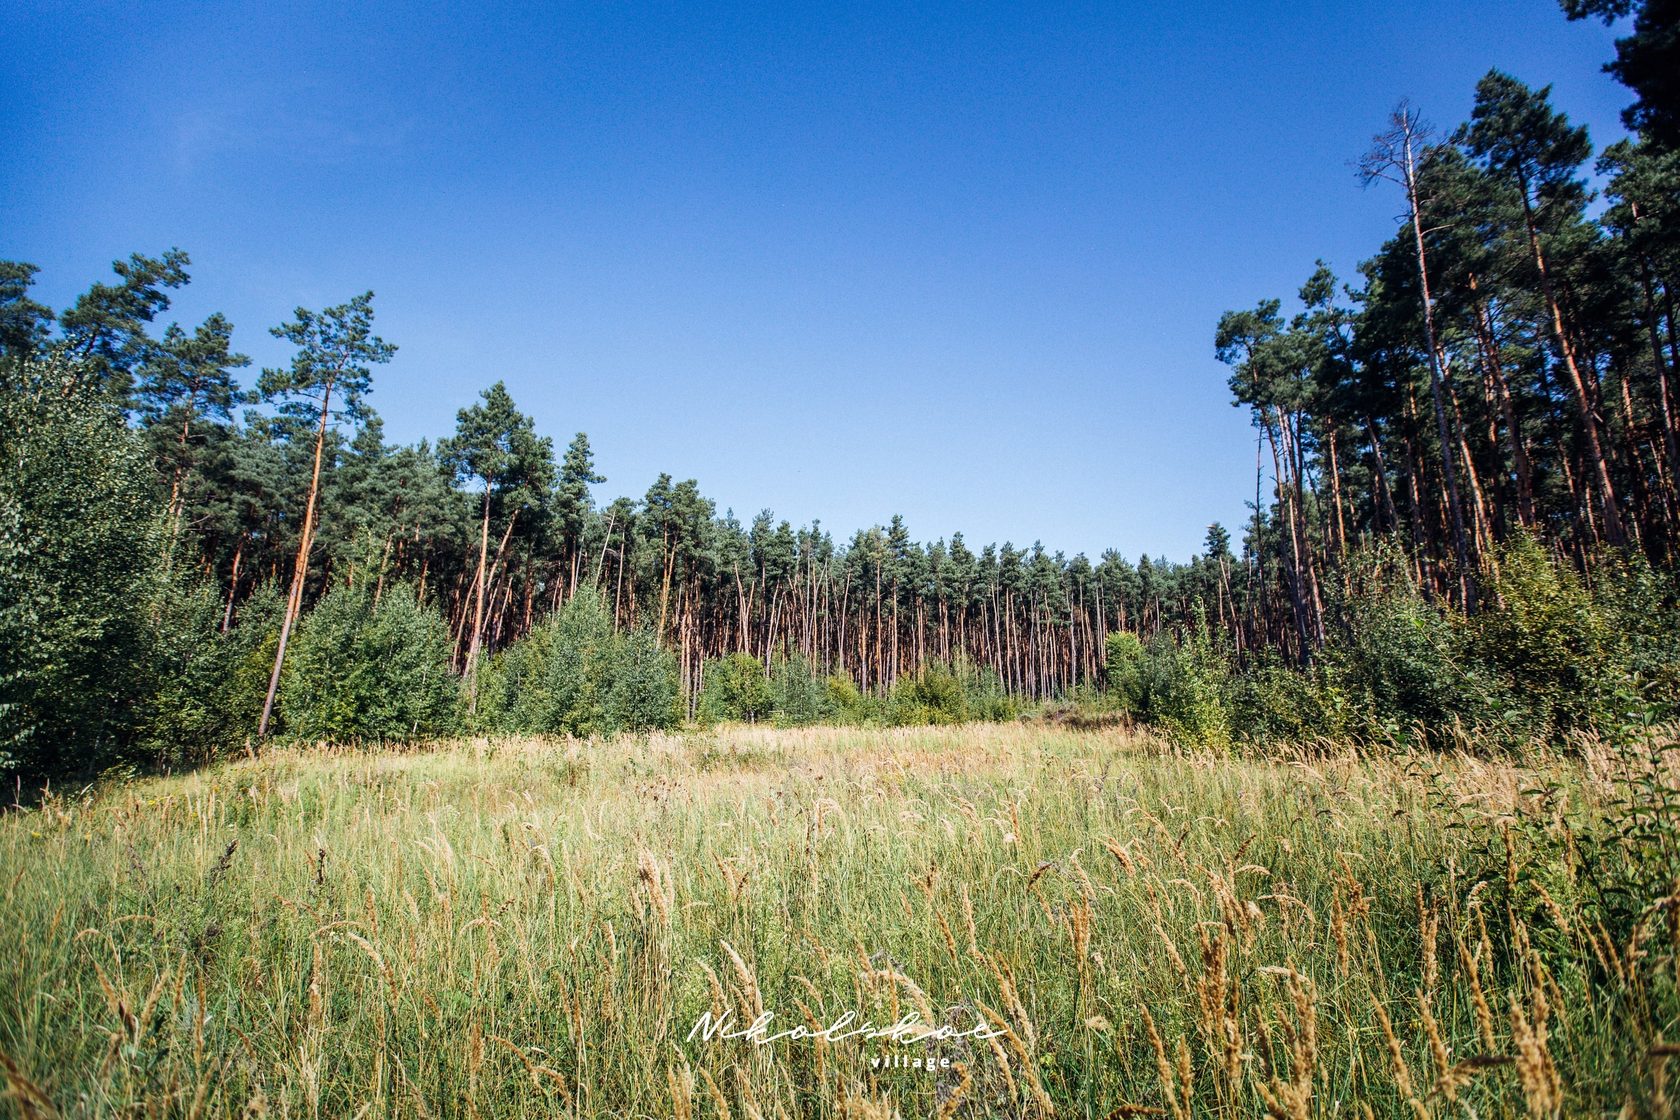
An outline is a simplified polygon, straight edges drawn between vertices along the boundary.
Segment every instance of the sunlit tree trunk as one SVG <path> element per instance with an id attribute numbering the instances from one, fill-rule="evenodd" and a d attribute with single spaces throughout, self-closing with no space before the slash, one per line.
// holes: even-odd
<path id="1" fill-rule="evenodd" d="M 289 597 L 285 608 L 274 662 L 258 729 L 258 739 L 265 738 L 270 723 L 288 641 L 300 609 L 313 534 L 325 438 L 329 419 L 332 384 L 329 380 L 323 387 L 322 402 L 316 434 L 311 481 Z"/>

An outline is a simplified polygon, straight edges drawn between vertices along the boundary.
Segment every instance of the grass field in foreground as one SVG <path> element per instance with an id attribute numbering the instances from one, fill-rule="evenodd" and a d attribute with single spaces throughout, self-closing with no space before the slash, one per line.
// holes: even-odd
<path id="1" fill-rule="evenodd" d="M 1610 756 L 1517 765 L 1455 759 L 1259 761 L 1187 756 L 1124 734 L 1012 725 L 890 731 L 741 729 L 605 743 L 486 742 L 407 752 L 281 750 L 183 777 L 141 781 L 0 819 L 0 1048 L 10 1110 L 20 1115 L 629 1117 L 1350 1116 L 1664 1115 L 1676 1020 L 1676 922 L 1672 885 L 1616 909 L 1605 875 L 1636 885 L 1671 841 L 1626 827 Z M 908 1043 L 858 1037 L 774 1041 L 689 1037 L 702 1013 L 743 1027 L 768 1010 L 771 1031 L 922 1019 L 961 1036 Z"/>

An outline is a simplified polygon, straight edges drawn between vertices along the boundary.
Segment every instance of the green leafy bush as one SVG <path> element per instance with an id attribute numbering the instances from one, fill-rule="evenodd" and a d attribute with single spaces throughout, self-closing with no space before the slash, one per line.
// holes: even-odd
<path id="1" fill-rule="evenodd" d="M 827 682 L 804 657 L 780 657 L 772 664 L 769 682 L 775 721 L 779 726 L 804 726 L 821 722 L 831 717 L 832 707 Z"/>
<path id="2" fill-rule="evenodd" d="M 707 660 L 703 670 L 703 684 L 699 704 L 700 719 L 707 723 L 726 721 L 758 722 L 769 717 L 775 708 L 774 696 L 762 662 L 751 654 L 738 652 L 723 658 Z"/>
<path id="3" fill-rule="evenodd" d="M 600 730 L 606 732 L 636 732 L 670 728 L 676 724 L 678 699 L 677 668 L 673 655 L 660 648 L 651 631 L 640 628 L 615 634 L 608 648 L 610 662 L 603 670 L 611 675 L 605 689 Z"/>
<path id="4" fill-rule="evenodd" d="M 901 678 L 891 691 L 888 704 L 888 719 L 895 725 L 944 725 L 964 722 L 968 717 L 968 709 L 962 683 L 948 666 L 932 664 L 913 676 Z"/>
<path id="5" fill-rule="evenodd" d="M 1021 714 L 1017 699 L 1010 695 L 1002 680 L 994 670 L 964 657 L 959 657 L 952 664 L 952 671 L 962 685 L 967 709 L 966 719 L 996 722 L 1014 720 Z"/>
<path id="6" fill-rule="evenodd" d="M 1148 653 L 1142 641 L 1134 632 L 1122 630 L 1109 634 L 1105 640 L 1105 653 L 1108 700 L 1115 708 L 1129 715 L 1142 716 L 1147 714 L 1148 688 Z"/>
<path id="7" fill-rule="evenodd" d="M 1232 739 L 1230 715 L 1226 710 L 1225 693 L 1232 679 L 1232 668 L 1223 651 L 1217 648 L 1202 627 L 1181 635 L 1162 632 L 1145 644 L 1137 634 L 1126 630 L 1109 634 L 1105 640 L 1107 706 L 1146 723 L 1181 741 L 1224 749 Z"/>
<path id="8" fill-rule="evenodd" d="M 1172 738 L 1196 745 L 1223 749 L 1230 745 L 1232 735 L 1223 695 L 1232 675 L 1228 661 L 1205 634 L 1193 633 L 1181 639 L 1163 632 L 1149 644 L 1146 665 L 1146 711 L 1150 719 Z"/>
<path id="9" fill-rule="evenodd" d="M 826 677 L 825 688 L 828 711 L 835 722 L 851 725 L 860 725 L 877 717 L 876 705 L 864 694 L 850 675 L 836 672 Z"/>
<path id="10" fill-rule="evenodd" d="M 1591 587 L 1567 561 L 1552 557 L 1530 537 L 1521 534 L 1490 553 L 1481 579 L 1479 609 L 1466 617 L 1431 600 L 1417 586 L 1403 552 L 1385 546 L 1355 557 L 1344 574 L 1348 584 L 1333 595 L 1329 640 L 1309 670 L 1286 667 L 1263 655 L 1250 661 L 1231 690 L 1233 727 L 1241 738 L 1263 741 L 1327 738 L 1372 743 L 1416 742 L 1436 746 L 1507 748 L 1533 742 L 1563 743 L 1576 733 L 1611 735 L 1673 716 L 1680 696 L 1680 637 L 1673 581 L 1654 572 L 1641 558 L 1601 557 L 1594 565 Z"/>
<path id="11" fill-rule="evenodd" d="M 966 659 L 959 659 L 951 663 L 931 662 L 915 675 L 899 679 L 887 699 L 885 713 L 886 721 L 896 725 L 945 725 L 971 721 L 998 721 L 1016 718 L 1017 708 L 995 673 Z"/>
<path id="12" fill-rule="evenodd" d="M 1632 692 L 1632 713 L 1639 723 L 1646 724 L 1675 719 L 1680 713 L 1680 585 L 1680 571 L 1656 571 L 1642 556 L 1607 557 L 1602 560 L 1594 586 L 1595 598 L 1602 610 L 1626 686 Z"/>
<path id="13" fill-rule="evenodd" d="M 1274 655 L 1257 656 L 1231 679 L 1227 695 L 1231 730 L 1234 738 L 1261 744 L 1296 744 L 1346 741 L 1353 734 L 1358 718 L 1335 669 L 1323 659 L 1304 670 L 1283 663 Z"/>
<path id="14" fill-rule="evenodd" d="M 420 607 L 411 591 L 401 586 L 386 589 L 376 608 L 367 589 L 333 588 L 302 621 L 288 654 L 281 684 L 280 703 L 285 733 L 297 739 L 338 741 L 403 740 L 447 734 L 459 728 L 459 683 L 450 670 L 452 643 L 448 626 L 434 610 Z"/>
<path id="15" fill-rule="evenodd" d="M 1495 727 L 1505 718 L 1520 722 L 1521 713 L 1511 713 L 1493 678 L 1480 671 L 1466 648 L 1462 619 L 1426 598 L 1413 579 L 1409 562 L 1399 550 L 1385 547 L 1355 557 L 1348 564 L 1346 590 L 1332 592 L 1330 634 L 1319 659 L 1349 704 L 1343 735 L 1363 741 L 1392 742 L 1416 741 L 1438 746 L 1451 742 L 1455 731 L 1476 727 Z"/>
<path id="16" fill-rule="evenodd" d="M 1617 662 L 1607 617 L 1571 567 L 1554 561 L 1531 537 L 1519 536 L 1496 551 L 1483 584 L 1483 608 L 1468 622 L 1468 654 L 1498 678 L 1523 709 L 1530 736 L 1555 738 L 1576 731 L 1608 729 L 1616 722 L 1625 676 Z"/>
<path id="17" fill-rule="evenodd" d="M 471 721 L 478 730 L 536 734 L 589 734 L 602 719 L 596 685 L 600 664 L 610 659 L 611 621 L 589 595 L 579 595 L 515 643 L 481 663 L 478 670 L 476 707 Z"/>
<path id="18" fill-rule="evenodd" d="M 122 760 L 133 741 L 145 702 L 151 607 L 162 584 L 162 519 L 155 474 L 140 441 L 78 366 L 55 356 L 31 363 L 0 362 L 0 773 L 14 769 L 37 775 L 87 774 Z"/>
<path id="19" fill-rule="evenodd" d="M 236 621 L 225 634 L 221 630 L 224 606 L 217 588 L 207 585 L 175 589 L 167 596 L 159 617 L 152 669 L 158 686 L 150 697 L 143 741 L 146 755 L 163 766 L 194 765 L 214 759 L 254 738 L 278 639 L 283 599 L 273 584 L 263 584 L 239 608 Z"/>
<path id="20" fill-rule="evenodd" d="M 478 705 L 472 721 L 478 729 L 505 733 L 584 736 L 670 727 L 677 722 L 678 687 L 675 661 L 646 631 L 616 631 L 609 611 L 597 596 L 586 593 L 575 596 L 527 636 L 480 665 Z"/>

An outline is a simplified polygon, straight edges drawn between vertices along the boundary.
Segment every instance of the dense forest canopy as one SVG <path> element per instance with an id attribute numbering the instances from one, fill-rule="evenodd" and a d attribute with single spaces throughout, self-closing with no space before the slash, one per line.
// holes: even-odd
<path id="1" fill-rule="evenodd" d="M 410 649 L 432 651 L 412 668 L 430 683 L 379 719 L 291 717 L 293 732 L 395 735 L 454 727 L 439 681 L 447 675 L 468 721 L 518 709 L 530 650 L 591 639 L 549 731 L 635 725 L 667 676 L 674 698 L 653 721 L 700 716 L 720 688 L 736 716 L 778 706 L 747 695 L 790 663 L 834 704 L 927 685 L 933 671 L 1021 700 L 1138 688 L 1137 666 L 1172 661 L 1180 722 L 1196 726 L 1195 681 L 1216 658 L 1221 681 L 1285 672 L 1314 689 L 1318 707 L 1385 702 L 1404 719 L 1448 721 L 1464 706 L 1364 660 L 1361 643 L 1391 643 L 1370 605 L 1398 594 L 1426 632 L 1420 662 L 1462 662 L 1464 677 L 1439 686 L 1456 696 L 1500 663 L 1490 643 L 1524 587 L 1593 614 L 1550 638 L 1614 629 L 1605 589 L 1639 583 L 1638 617 L 1664 625 L 1680 541 L 1680 328 L 1680 140 L 1673 74 L 1680 71 L 1673 4 L 1564 0 L 1570 18 L 1634 18 L 1610 68 L 1636 95 L 1626 119 L 1637 135 L 1597 151 L 1548 93 L 1494 70 L 1479 82 L 1470 121 L 1439 131 L 1402 104 L 1359 163 L 1362 180 L 1402 202 L 1405 218 L 1350 279 L 1319 265 L 1289 304 L 1274 298 L 1219 319 L 1213 346 L 1257 432 L 1253 516 L 1237 532 L 1210 525 L 1203 553 L 1184 559 L 1068 556 L 1043 546 L 917 539 L 899 516 L 839 540 L 821 526 L 718 510 L 696 481 L 662 473 L 641 495 L 594 501 L 601 478 L 584 432 L 559 449 L 497 381 L 434 441 L 391 446 L 366 393 L 396 348 L 377 335 L 372 292 L 320 310 L 301 308 L 271 332 L 293 347 L 291 363 L 243 382 L 231 324 L 219 314 L 192 328 L 164 321 L 192 263 L 182 250 L 129 257 L 60 313 L 30 298 L 35 265 L 0 262 L 3 485 L 0 489 L 0 763 L 45 772 L 123 756 L 138 740 L 171 757 L 161 740 L 259 738 L 272 732 L 277 697 L 310 695 L 319 710 L 366 713 Z M 1631 685 L 1646 700 L 1668 696 L 1661 659 L 1644 646 Z M 346 667 L 369 641 L 383 651 L 355 681 Z M 1572 725 L 1552 711 L 1545 734 Z"/>

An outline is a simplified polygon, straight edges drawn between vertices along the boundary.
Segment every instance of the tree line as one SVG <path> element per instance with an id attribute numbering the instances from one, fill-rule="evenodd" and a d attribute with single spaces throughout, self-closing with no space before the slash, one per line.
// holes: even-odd
<path id="1" fill-rule="evenodd" d="M 1635 553 L 1671 567 L 1680 548 L 1680 346 L 1674 288 L 1680 281 L 1680 155 L 1672 74 L 1680 59 L 1673 4 L 1642 4 L 1610 67 L 1638 96 L 1624 117 L 1636 134 L 1595 153 L 1587 133 L 1551 102 L 1550 87 L 1535 89 L 1496 69 L 1478 81 L 1470 121 L 1437 133 L 1412 106 L 1401 104 L 1358 164 L 1360 179 L 1395 196 L 1405 217 L 1347 285 L 1322 263 L 1305 281 L 1289 314 L 1279 298 L 1223 315 L 1216 330 L 1216 353 L 1229 367 L 1232 398 L 1250 410 L 1257 433 L 1254 516 L 1246 532 L 1239 629 L 1244 643 L 1282 648 L 1304 663 L 1326 642 L 1328 585 L 1351 579 L 1350 556 L 1371 540 L 1396 537 L 1406 545 L 1418 583 L 1466 612 L 1477 610 L 1480 575 L 1504 539 L 1530 533 L 1586 571 L 1604 548 Z M 1635 6 L 1610 0 L 1564 0 L 1571 18 L 1626 16 Z"/>
<path id="2" fill-rule="evenodd" d="M 169 616 L 157 588 L 190 588 L 200 619 L 225 638 L 248 616 L 264 620 L 238 671 L 255 682 L 254 737 L 271 734 L 299 620 L 337 591 L 360 596 L 369 612 L 399 593 L 415 639 L 446 662 L 470 714 L 507 682 L 512 649 L 573 615 L 628 641 L 613 664 L 669 667 L 679 719 L 702 714 L 710 675 L 737 696 L 745 656 L 768 681 L 791 659 L 808 678 L 881 700 L 939 670 L 1023 700 L 1136 683 L 1138 652 L 1160 641 L 1218 652 L 1241 672 L 1281 662 L 1308 673 L 1348 635 L 1377 568 L 1396 568 L 1429 609 L 1471 617 L 1500 603 L 1502 558 L 1533 545 L 1590 581 L 1608 556 L 1672 572 L 1680 545 L 1680 346 L 1673 288 L 1680 279 L 1680 133 L 1669 67 L 1680 49 L 1661 4 L 1564 0 L 1571 18 L 1635 16 L 1611 68 L 1637 95 L 1625 118 L 1636 135 L 1596 154 L 1601 197 L 1588 187 L 1591 141 L 1539 90 L 1495 70 L 1480 81 L 1470 121 L 1441 134 L 1402 104 L 1359 164 L 1360 178 L 1400 200 L 1405 217 L 1349 285 L 1320 263 L 1288 315 L 1277 298 L 1222 316 L 1214 336 L 1235 404 L 1249 408 L 1257 434 L 1253 510 L 1238 546 L 1218 523 L 1190 559 L 1073 555 L 1009 543 L 971 546 L 961 533 L 919 542 L 899 516 L 839 539 L 819 524 L 720 512 L 695 481 L 661 473 L 642 494 L 596 503 L 601 477 L 584 432 L 559 450 L 497 381 L 438 440 L 392 446 L 367 397 L 396 348 L 377 334 L 371 291 L 319 310 L 300 308 L 270 332 L 291 347 L 289 362 L 250 377 L 226 317 L 160 327 L 192 264 L 184 251 L 131 255 L 59 313 L 33 299 L 34 265 L 0 261 L 1 453 L 0 602 L 0 714 L 13 746 L 52 724 L 40 713 L 92 696 Z M 363 625 L 339 603 L 333 616 L 345 636 Z"/>

